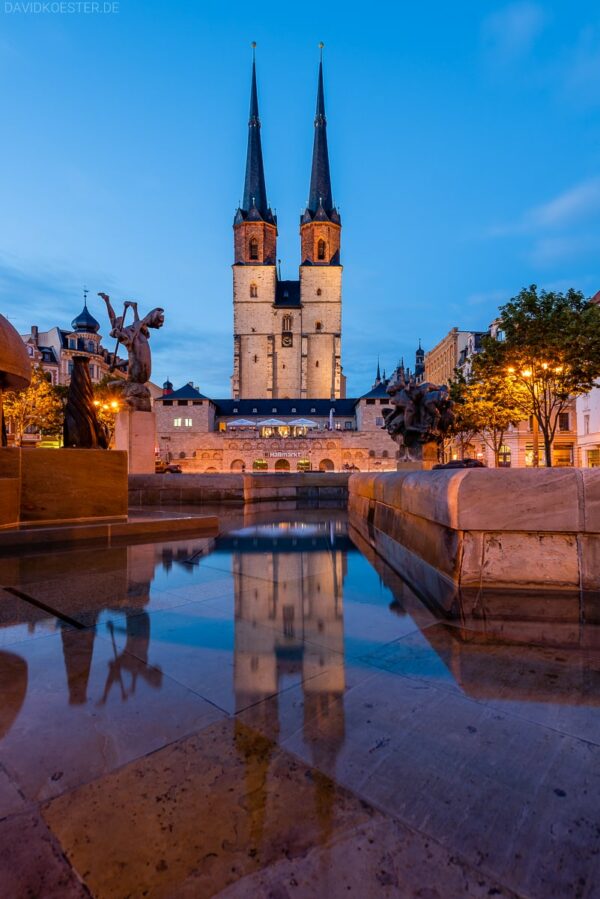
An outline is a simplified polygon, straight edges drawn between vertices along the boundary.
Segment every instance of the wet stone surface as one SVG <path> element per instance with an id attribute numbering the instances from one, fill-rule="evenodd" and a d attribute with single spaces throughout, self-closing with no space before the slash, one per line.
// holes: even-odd
<path id="1" fill-rule="evenodd" d="M 0 571 L 0 895 L 10 897 L 306 897 L 535 897 L 594 897 L 600 895 L 600 660 L 597 615 L 574 613 L 572 597 L 464 596 L 454 619 L 434 612 L 348 527 L 342 512 L 254 511 L 232 514 L 222 536 L 2 558 Z"/>

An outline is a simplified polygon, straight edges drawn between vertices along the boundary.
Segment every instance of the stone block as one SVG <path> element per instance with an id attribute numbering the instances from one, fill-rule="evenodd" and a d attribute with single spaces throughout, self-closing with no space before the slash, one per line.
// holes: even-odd
<path id="1" fill-rule="evenodd" d="M 14 527 L 18 524 L 19 520 L 20 496 L 20 479 L 17 477 L 8 477 L 0 476 L 0 529 Z"/>
<path id="2" fill-rule="evenodd" d="M 600 590 L 600 534 L 593 533 L 580 535 L 579 540 L 581 572 L 581 585 L 583 590 L 590 591 L 596 591 Z"/>
<path id="3" fill-rule="evenodd" d="M 461 472 L 463 476 L 457 486 L 456 497 L 452 502 L 456 510 L 455 527 L 465 530 L 504 531 L 579 532 L 584 529 L 583 500 L 583 484 L 578 470 L 566 468 L 551 469 L 472 469 Z M 598 491 L 598 509 L 600 513 L 600 485 Z M 452 490 L 454 484 L 450 482 L 447 489 Z"/>
<path id="4" fill-rule="evenodd" d="M 575 535 L 565 534 L 515 533 L 485 533 L 483 551 L 482 584 L 493 586 L 542 586 L 579 587 L 579 567 L 577 539 Z"/>
<path id="5" fill-rule="evenodd" d="M 115 449 L 128 452 L 128 469 L 131 474 L 144 473 L 150 474 L 155 472 L 156 420 L 155 413 L 138 411 L 125 410 L 118 413 L 116 417 L 114 441 Z"/>
<path id="6" fill-rule="evenodd" d="M 583 482 L 584 525 L 585 531 L 591 532 L 600 533 L 600 468 L 595 469 L 584 469 L 578 470 Z"/>
<path id="7" fill-rule="evenodd" d="M 21 455 L 20 465 L 22 478 L 21 491 L 20 520 L 24 523 L 48 524 L 100 520 L 123 519 L 127 517 L 128 500 L 127 479 L 127 456 L 124 452 L 87 449 L 49 449 L 27 448 L 18 450 Z"/>
<path id="8" fill-rule="evenodd" d="M 470 472 L 466 469 L 461 470 L 443 470 L 427 472 L 418 472 L 405 474 L 402 484 L 402 504 L 404 510 L 413 514 L 452 528 L 458 528 L 458 494 L 461 483 Z"/>

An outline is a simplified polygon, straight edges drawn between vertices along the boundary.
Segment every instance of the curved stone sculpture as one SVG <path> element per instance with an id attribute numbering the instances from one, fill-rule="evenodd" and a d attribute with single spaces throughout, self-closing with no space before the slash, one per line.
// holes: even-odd
<path id="1" fill-rule="evenodd" d="M 108 437 L 106 429 L 102 423 L 98 421 L 94 400 L 93 388 L 89 372 L 89 359 L 85 356 L 73 356 L 73 370 L 66 403 L 63 431 L 63 443 L 66 448 L 79 448 L 104 449 L 108 448 Z"/>
<path id="2" fill-rule="evenodd" d="M 5 389 L 20 390 L 27 388 L 31 380 L 31 363 L 24 344 L 20 336 L 16 330 L 4 316 L 0 315 L 0 432 L 1 436 L 0 443 L 3 447 L 7 445 L 6 432 L 2 410 L 2 394 Z"/>
<path id="3" fill-rule="evenodd" d="M 447 387 L 434 385 L 430 382 L 416 383 L 411 377 L 408 381 L 404 379 L 393 382 L 389 385 L 387 391 L 390 396 L 391 408 L 383 410 L 385 427 L 390 435 L 405 450 L 401 461 L 421 461 L 423 457 L 423 447 L 428 444 L 438 444 L 442 442 L 454 419 L 453 404 Z"/>

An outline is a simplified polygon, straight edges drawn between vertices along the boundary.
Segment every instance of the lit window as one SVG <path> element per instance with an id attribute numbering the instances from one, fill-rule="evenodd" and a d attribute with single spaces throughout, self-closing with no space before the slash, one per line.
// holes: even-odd
<path id="1" fill-rule="evenodd" d="M 318 242 L 318 260 L 325 260 L 326 256 L 326 245 L 324 240 L 320 239 Z"/>
<path id="2" fill-rule="evenodd" d="M 184 421 L 184 426 L 187 427 L 192 427 L 192 423 L 193 423 L 191 418 L 185 418 Z"/>
<path id="3" fill-rule="evenodd" d="M 258 260 L 258 242 L 256 238 L 252 238 L 249 243 L 249 258 L 252 260 Z"/>
<path id="4" fill-rule="evenodd" d="M 181 427 L 182 421 L 182 419 L 180 418 L 174 418 L 173 423 L 174 427 Z"/>
<path id="5" fill-rule="evenodd" d="M 252 283 L 250 286 L 250 297 L 255 299 L 258 295 L 258 289 L 256 284 Z"/>

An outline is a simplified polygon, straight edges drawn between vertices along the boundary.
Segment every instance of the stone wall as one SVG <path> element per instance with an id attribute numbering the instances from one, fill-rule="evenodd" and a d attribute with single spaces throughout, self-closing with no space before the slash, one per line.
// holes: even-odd
<path id="1" fill-rule="evenodd" d="M 348 494 L 348 475 L 343 473 L 284 473 L 278 474 L 259 473 L 255 474 L 153 475 L 132 475 L 129 479 L 129 501 L 131 506 L 186 504 L 193 505 L 208 505 L 213 503 L 235 505 L 267 501 L 312 501 L 328 503 L 346 503 Z"/>
<path id="2" fill-rule="evenodd" d="M 449 608 L 455 600 L 458 589 L 499 589 L 600 591 L 600 471 L 568 469 L 502 470 L 473 469 L 453 471 L 369 474 L 352 474 L 349 483 L 349 506 L 352 524 L 419 592 Z"/>

